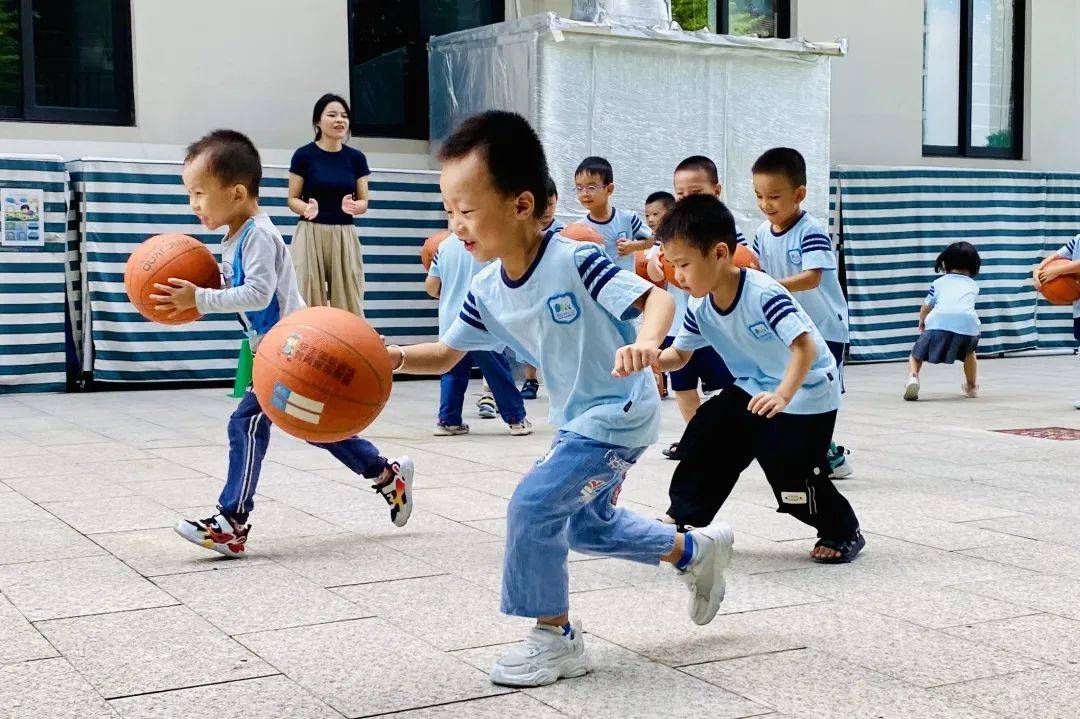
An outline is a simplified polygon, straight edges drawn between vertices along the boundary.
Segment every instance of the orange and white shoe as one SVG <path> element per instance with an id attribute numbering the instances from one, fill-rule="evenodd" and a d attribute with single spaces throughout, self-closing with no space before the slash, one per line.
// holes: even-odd
<path id="1" fill-rule="evenodd" d="M 238 557 L 244 555 L 250 524 L 238 525 L 220 512 L 214 516 L 200 520 L 181 520 L 175 527 L 175 532 L 192 543 L 230 557 Z"/>
<path id="2" fill-rule="evenodd" d="M 407 455 L 396 459 L 388 460 L 386 470 L 371 487 L 381 494 L 390 507 L 390 517 L 392 522 L 399 527 L 405 526 L 411 514 L 413 506 L 412 492 L 414 469 L 413 461 Z"/>

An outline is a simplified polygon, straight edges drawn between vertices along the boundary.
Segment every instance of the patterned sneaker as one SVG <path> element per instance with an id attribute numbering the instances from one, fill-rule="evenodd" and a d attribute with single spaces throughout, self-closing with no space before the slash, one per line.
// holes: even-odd
<path id="1" fill-rule="evenodd" d="M 533 400 L 537 399 L 539 387 L 539 382 L 535 379 L 526 379 L 523 384 L 520 393 L 522 399 L 529 400 Z"/>
<path id="2" fill-rule="evenodd" d="M 524 641 L 507 651 L 493 666 L 489 677 L 493 683 L 506 686 L 529 687 L 549 685 L 561 678 L 579 677 L 588 672 L 588 658 L 585 650 L 583 633 L 579 622 L 573 622 L 568 635 L 559 627 L 547 625 L 538 625 L 532 629 Z"/>
<path id="3" fill-rule="evenodd" d="M 411 514 L 413 506 L 412 487 L 413 483 L 414 467 L 413 461 L 407 455 L 396 459 L 388 460 L 386 470 L 371 487 L 381 494 L 390 507 L 390 517 L 392 522 L 399 527 L 405 526 Z"/>
<path id="4" fill-rule="evenodd" d="M 493 397 L 489 395 L 484 395 L 476 403 L 479 417 L 483 419 L 491 419 L 496 417 L 497 413 L 497 406 Z"/>
<path id="5" fill-rule="evenodd" d="M 726 585 L 724 574 L 732 559 L 734 539 L 732 530 L 726 523 L 718 521 L 704 528 L 690 530 L 694 543 L 694 555 L 689 565 L 683 570 L 676 570 L 680 578 L 687 586 L 691 593 L 688 609 L 691 619 L 698 625 L 708 624 L 714 618 L 725 595 Z"/>
<path id="6" fill-rule="evenodd" d="M 831 479 L 844 479 L 850 477 L 853 473 L 853 469 L 846 456 L 851 452 L 842 446 L 831 443 L 829 448 L 828 459 L 831 471 L 829 477 Z"/>
<path id="7" fill-rule="evenodd" d="M 221 512 L 203 520 L 181 520 L 174 528 L 178 534 L 192 543 L 230 557 L 241 557 L 245 551 L 250 525 L 237 526 Z"/>
<path id="8" fill-rule="evenodd" d="M 438 422 L 433 432 L 433 436 L 456 436 L 468 434 L 470 430 L 467 424 L 454 425 Z"/>
<path id="9" fill-rule="evenodd" d="M 526 418 L 521 421 L 521 422 L 509 424 L 509 432 L 511 436 L 524 436 L 532 434 L 533 430 L 533 427 L 530 421 Z"/>

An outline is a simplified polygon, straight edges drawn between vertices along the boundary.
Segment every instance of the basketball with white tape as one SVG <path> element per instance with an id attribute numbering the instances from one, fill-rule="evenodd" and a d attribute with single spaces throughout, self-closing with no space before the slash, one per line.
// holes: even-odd
<path id="1" fill-rule="evenodd" d="M 392 384 L 391 362 L 379 335 L 365 320 L 351 313 L 331 307 L 311 307 L 292 313 L 272 328 L 260 341 L 253 363 L 253 388 L 261 407 L 272 422 L 291 435 L 307 441 L 324 443 L 342 440 L 359 433 L 378 416 L 390 396 Z"/>

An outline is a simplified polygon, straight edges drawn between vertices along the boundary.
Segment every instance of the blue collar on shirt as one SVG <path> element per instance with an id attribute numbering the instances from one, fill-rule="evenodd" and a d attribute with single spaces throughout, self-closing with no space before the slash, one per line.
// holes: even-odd
<path id="1" fill-rule="evenodd" d="M 778 233 L 772 229 L 771 222 L 769 229 L 771 233 L 774 237 L 779 237 L 784 235 L 798 225 L 803 219 L 806 215 L 806 211 L 802 211 L 796 221 L 783 231 Z"/>
<path id="2" fill-rule="evenodd" d="M 731 304 L 727 310 L 722 310 L 716 305 L 715 300 L 711 292 L 708 295 L 710 303 L 715 311 L 721 316 L 729 315 L 737 306 L 741 297 L 746 278 L 746 269 L 740 268 L 740 279 L 736 294 Z"/>
<path id="3" fill-rule="evenodd" d="M 536 256 L 524 274 L 519 279 L 515 280 L 509 278 L 504 267 L 500 267 L 501 277 L 505 285 L 511 288 L 517 288 L 523 285 L 532 275 L 542 258 L 551 238 L 556 233 L 552 231 L 548 231 L 544 236 L 542 240 Z"/>
<path id="4" fill-rule="evenodd" d="M 614 218 L 616 213 L 614 207 L 610 207 L 610 215 L 608 219 L 601 221 L 593 219 L 591 215 L 587 215 L 588 221 L 594 224 L 600 225 L 604 225 L 610 223 Z"/>

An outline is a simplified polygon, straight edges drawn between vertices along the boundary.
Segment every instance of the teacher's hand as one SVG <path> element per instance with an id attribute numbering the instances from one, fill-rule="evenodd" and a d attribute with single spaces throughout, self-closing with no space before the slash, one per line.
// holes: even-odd
<path id="1" fill-rule="evenodd" d="M 302 214 L 302 218 L 305 220 L 311 221 L 315 219 L 319 212 L 318 201 L 312 198 L 308 201 L 307 205 Z"/>
<path id="2" fill-rule="evenodd" d="M 366 213 L 368 206 L 367 200 L 355 200 L 352 194 L 343 197 L 341 207 L 342 211 L 347 214 L 354 217 Z"/>

